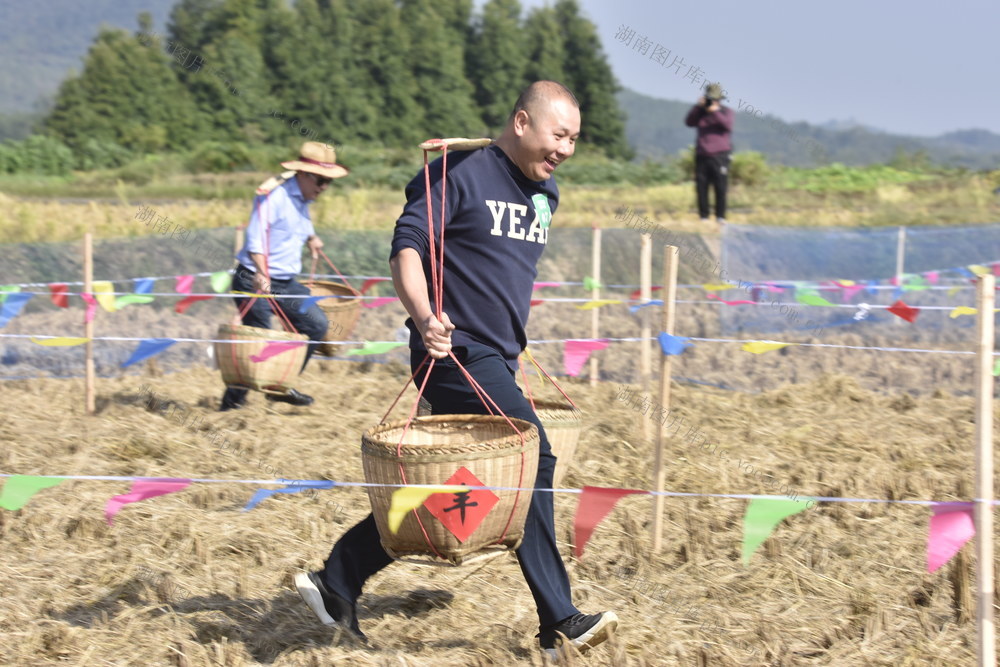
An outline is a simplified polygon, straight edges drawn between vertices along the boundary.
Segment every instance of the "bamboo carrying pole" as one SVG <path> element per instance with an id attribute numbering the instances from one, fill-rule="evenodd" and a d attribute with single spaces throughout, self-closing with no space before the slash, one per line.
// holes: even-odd
<path id="1" fill-rule="evenodd" d="M 640 351 L 641 375 L 643 394 L 649 395 L 651 388 L 651 361 L 652 353 L 650 319 L 649 308 L 642 308 L 641 313 Z M 640 301 L 644 304 L 651 300 L 651 268 L 652 238 L 650 234 L 641 234 L 640 268 Z M 642 433 L 644 441 L 650 441 L 651 420 L 642 419 Z"/>
<path id="2" fill-rule="evenodd" d="M 978 664 L 982 667 L 996 665 L 995 630 L 993 610 L 994 587 L 993 536 L 993 402 L 994 382 L 992 372 L 994 337 L 995 277 L 990 274 L 979 277 L 977 296 L 978 324 L 976 412 L 976 475 L 975 494 L 977 501 L 974 509 L 976 532 L 976 577 Z"/>
<path id="3" fill-rule="evenodd" d="M 679 249 L 675 246 L 664 246 L 664 271 L 662 292 L 663 306 L 662 331 L 672 335 L 674 330 L 676 288 L 679 259 Z M 656 491 L 663 491 L 665 472 L 663 467 L 667 425 L 668 420 L 664 419 L 657 430 L 657 435 L 653 467 L 654 473 L 653 486 Z M 660 394 L 662 414 L 669 413 L 670 397 L 671 356 L 662 354 L 660 378 Z M 654 553 L 659 553 L 661 547 L 662 519 L 665 497 L 657 494 L 654 498 L 654 509 L 652 525 L 652 540 Z"/>
<path id="4" fill-rule="evenodd" d="M 590 299 L 597 301 L 600 297 L 601 265 L 601 228 L 594 224 L 593 231 L 592 258 L 592 278 L 595 283 Z M 591 337 L 596 340 L 599 336 L 599 326 L 600 308 L 594 308 L 591 312 L 592 320 Z M 596 386 L 598 381 L 598 361 L 595 355 L 591 355 L 590 362 L 590 386 Z"/>
<path id="5" fill-rule="evenodd" d="M 95 377 L 95 369 L 93 355 L 93 320 L 88 320 L 85 314 L 84 335 L 87 340 L 85 350 L 85 415 L 95 415 L 96 408 L 95 390 L 96 386 Z M 93 251 L 92 234 L 88 231 L 84 236 L 84 284 L 83 289 L 84 293 L 92 294 L 93 264 Z"/>

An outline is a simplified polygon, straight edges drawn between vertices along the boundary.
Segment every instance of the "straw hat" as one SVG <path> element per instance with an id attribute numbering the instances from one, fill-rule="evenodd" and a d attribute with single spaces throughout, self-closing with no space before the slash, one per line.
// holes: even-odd
<path id="1" fill-rule="evenodd" d="M 281 163 L 282 167 L 286 169 L 311 173 L 330 178 L 338 178 L 348 175 L 348 169 L 336 163 L 336 154 L 332 145 L 318 142 L 304 142 L 300 150 L 299 159 Z"/>

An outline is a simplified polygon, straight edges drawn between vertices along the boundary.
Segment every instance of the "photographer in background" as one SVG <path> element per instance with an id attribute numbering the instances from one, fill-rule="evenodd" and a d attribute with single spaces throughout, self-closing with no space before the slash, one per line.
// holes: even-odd
<path id="1" fill-rule="evenodd" d="M 735 114 L 732 109 L 721 105 L 721 100 L 726 98 L 719 83 L 712 83 L 706 86 L 704 94 L 687 114 L 685 121 L 686 126 L 698 128 L 695 155 L 695 177 L 699 214 L 702 221 L 708 222 L 710 213 L 708 190 L 710 184 L 714 186 L 716 218 L 718 223 L 725 224 L 726 194 L 732 147 L 731 136 Z"/>

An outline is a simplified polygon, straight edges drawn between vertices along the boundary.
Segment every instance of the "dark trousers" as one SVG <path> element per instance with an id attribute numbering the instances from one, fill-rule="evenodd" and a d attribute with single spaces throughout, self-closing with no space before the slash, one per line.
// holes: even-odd
<path id="1" fill-rule="evenodd" d="M 298 332 L 306 336 L 312 341 L 322 341 L 330 325 L 323 311 L 314 303 L 303 313 L 299 313 L 303 299 L 275 299 L 257 298 L 242 317 L 242 323 L 247 326 L 270 329 L 273 311 L 269 301 L 273 301 Z M 272 295 L 310 295 L 309 289 L 293 279 L 270 281 Z M 235 270 L 231 290 L 242 292 L 257 292 L 253 283 L 254 273 L 240 266 Z M 240 403 L 244 400 L 248 390 L 228 387 L 223 401 L 228 398 L 230 402 Z M 301 370 L 303 370 L 318 346 L 311 342 L 307 347 L 305 359 Z M 241 314 L 249 298 L 235 298 L 235 303 Z"/>
<path id="2" fill-rule="evenodd" d="M 534 492 L 527 516 L 522 544 L 515 552 L 523 574 L 535 601 L 541 628 L 553 625 L 578 612 L 572 602 L 569 580 L 556 544 L 552 492 Z M 516 384 L 514 374 L 499 353 L 488 346 L 473 344 L 454 348 L 456 355 L 469 373 L 509 417 L 523 419 L 535 424 L 540 434 L 540 456 L 535 488 L 551 488 L 556 460 L 538 418 Z M 349 601 L 356 601 L 366 580 L 392 562 L 382 547 L 374 518 L 370 513 L 364 520 L 347 531 L 334 546 L 325 564 L 324 576 L 327 586 Z M 433 414 L 487 414 L 486 410 L 451 359 L 436 361 L 424 394 L 432 405 Z M 425 352 L 412 352 L 411 365 L 414 371 L 424 358 Z M 419 385 L 426 373 L 426 366 L 414 380 Z"/>
<path id="3" fill-rule="evenodd" d="M 699 214 L 702 219 L 709 218 L 710 214 L 709 197 L 708 191 L 710 185 L 714 186 L 716 218 L 725 218 L 726 208 L 726 197 L 730 159 L 730 152 L 725 152 L 712 155 L 695 155 L 695 177 Z"/>

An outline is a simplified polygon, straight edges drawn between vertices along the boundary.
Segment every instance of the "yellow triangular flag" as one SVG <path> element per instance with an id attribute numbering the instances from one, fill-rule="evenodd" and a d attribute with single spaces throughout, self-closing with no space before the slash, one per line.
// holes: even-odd
<path id="1" fill-rule="evenodd" d="M 977 276 L 982 276 L 990 274 L 991 272 L 989 268 L 981 265 L 969 265 L 967 268 Z"/>
<path id="2" fill-rule="evenodd" d="M 707 291 L 713 292 L 726 290 L 735 288 L 737 286 L 727 283 L 706 283 L 701 286 Z"/>
<path id="3" fill-rule="evenodd" d="M 788 346 L 790 343 L 758 341 L 753 341 L 744 344 L 741 349 L 755 354 L 760 354 Z"/>
<path id="4" fill-rule="evenodd" d="M 395 535 L 407 513 L 420 507 L 429 496 L 435 493 L 454 493 L 467 491 L 468 487 L 460 485 L 443 485 L 430 487 L 402 487 L 393 492 L 390 508 L 388 512 L 388 520 L 390 531 Z"/>
<path id="5" fill-rule="evenodd" d="M 109 281 L 93 281 L 92 286 L 93 292 L 96 299 L 103 309 L 108 312 L 116 312 L 114 289 L 113 284 Z"/>
<path id="6" fill-rule="evenodd" d="M 953 319 L 963 315 L 975 315 L 979 311 L 975 308 L 964 306 L 960 306 L 953 309 L 950 313 L 949 317 Z"/>
<path id="7" fill-rule="evenodd" d="M 87 342 L 91 339 L 84 337 L 66 337 L 40 338 L 32 337 L 31 340 L 34 343 L 45 346 L 73 346 L 82 344 Z"/>
<path id="8" fill-rule="evenodd" d="M 961 285 L 956 285 L 948 290 L 947 294 L 948 296 L 952 296 L 962 289 L 964 287 Z"/>
<path id="9" fill-rule="evenodd" d="M 620 304 L 623 302 L 619 300 L 610 299 L 612 300 L 594 300 L 577 306 L 577 309 L 586 310 L 590 310 L 601 307 L 605 305 L 616 304 Z"/>

